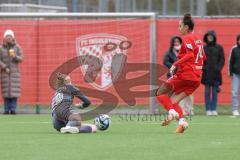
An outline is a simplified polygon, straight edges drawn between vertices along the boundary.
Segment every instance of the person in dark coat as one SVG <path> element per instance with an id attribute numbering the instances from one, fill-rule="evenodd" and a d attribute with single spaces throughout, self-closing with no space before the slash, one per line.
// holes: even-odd
<path id="1" fill-rule="evenodd" d="M 219 86 L 222 84 L 222 76 L 221 72 L 223 68 L 225 62 L 224 51 L 223 47 L 219 44 L 217 44 L 217 40 L 216 35 L 214 30 L 209 30 L 204 36 L 204 41 L 205 43 L 204 50 L 206 54 L 207 59 L 204 63 L 203 65 L 202 84 L 204 84 L 205 88 L 205 96 L 206 114 L 209 115 L 218 115 L 217 110 L 217 103 L 218 93 L 220 90 Z"/>
<path id="2" fill-rule="evenodd" d="M 0 49 L 0 59 L 1 79 L 1 89 L 4 102 L 4 114 L 16 114 L 17 100 L 18 97 L 20 97 L 21 89 L 20 76 L 19 65 L 23 60 L 23 53 L 21 47 L 17 44 L 15 39 L 14 32 L 11 30 L 6 30 L 4 33 L 3 42 L 2 46 Z"/>
<path id="3" fill-rule="evenodd" d="M 177 56 L 179 50 L 180 50 L 182 42 L 182 39 L 178 36 L 173 36 L 170 41 L 170 46 L 167 52 L 164 54 L 163 63 L 166 67 L 170 69 L 173 63 L 178 59 Z M 169 72 L 167 74 L 167 78 L 170 78 L 171 76 Z"/>
<path id="4" fill-rule="evenodd" d="M 240 33 L 237 37 L 236 41 L 236 45 L 234 45 L 231 51 L 229 59 L 229 73 L 232 78 L 232 112 L 233 116 L 238 116 L 240 115 L 238 109 L 239 105 L 240 87 Z"/>

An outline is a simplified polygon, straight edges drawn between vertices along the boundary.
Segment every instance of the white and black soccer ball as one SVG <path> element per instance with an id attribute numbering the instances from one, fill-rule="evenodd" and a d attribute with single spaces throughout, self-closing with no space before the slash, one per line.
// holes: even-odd
<path id="1" fill-rule="evenodd" d="M 111 120 L 110 116 L 109 116 L 105 114 L 100 114 L 102 115 L 98 115 L 94 120 L 94 123 L 98 129 L 99 130 L 103 131 L 109 128 L 110 124 L 111 124 Z"/>

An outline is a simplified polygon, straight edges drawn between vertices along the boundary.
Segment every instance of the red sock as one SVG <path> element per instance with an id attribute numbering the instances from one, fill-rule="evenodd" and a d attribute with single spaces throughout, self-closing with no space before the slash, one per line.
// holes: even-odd
<path id="1" fill-rule="evenodd" d="M 176 103 L 177 104 L 173 104 L 173 109 L 179 114 L 179 118 L 183 118 L 183 112 L 180 106 Z"/>
<path id="2" fill-rule="evenodd" d="M 170 98 L 166 95 L 159 95 L 161 96 L 157 96 L 157 98 L 160 104 L 161 103 L 164 107 L 167 111 L 168 111 L 173 108 L 173 106 Z"/>

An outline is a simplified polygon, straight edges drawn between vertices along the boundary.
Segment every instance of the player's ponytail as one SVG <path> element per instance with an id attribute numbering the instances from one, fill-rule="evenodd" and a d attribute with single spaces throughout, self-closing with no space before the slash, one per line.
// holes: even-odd
<path id="1" fill-rule="evenodd" d="M 192 18 L 190 13 L 185 13 L 183 18 L 182 21 L 183 24 L 188 26 L 188 27 L 191 32 L 194 28 L 194 22 Z"/>
<path id="2" fill-rule="evenodd" d="M 56 74 L 57 81 L 56 79 L 56 89 L 60 89 L 59 88 L 64 86 L 66 81 L 65 80 L 67 76 L 68 75 L 63 74 L 59 72 Z"/>

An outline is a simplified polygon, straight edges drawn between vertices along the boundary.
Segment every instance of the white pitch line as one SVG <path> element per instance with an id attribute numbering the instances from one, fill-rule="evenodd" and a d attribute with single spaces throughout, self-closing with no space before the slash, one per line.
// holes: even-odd
<path id="1" fill-rule="evenodd" d="M 52 122 L 0 122 L 0 126 L 2 124 L 47 124 Z"/>
<path id="2" fill-rule="evenodd" d="M 112 122 L 113 125 L 124 125 L 128 124 L 133 125 L 139 125 L 137 124 L 144 125 L 161 125 L 161 122 L 146 122 L 130 121 L 131 122 L 121 121 L 123 122 L 117 121 L 119 122 Z M 211 122 L 207 123 L 195 122 L 191 122 L 189 123 L 190 127 L 192 125 L 213 125 L 220 126 L 224 125 L 229 126 L 240 126 L 240 122 L 238 123 L 213 123 Z M 50 124 L 53 122 L 49 121 L 45 121 L 43 122 L 0 122 L 0 126 L 2 124 Z M 177 124 L 177 122 L 172 122 L 172 124 Z"/>

